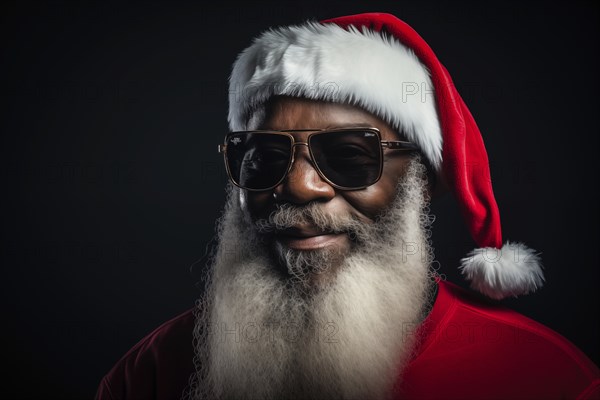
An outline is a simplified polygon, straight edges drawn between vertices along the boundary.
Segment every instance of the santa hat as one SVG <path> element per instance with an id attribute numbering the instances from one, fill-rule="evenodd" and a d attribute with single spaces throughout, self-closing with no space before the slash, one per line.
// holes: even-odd
<path id="1" fill-rule="evenodd" d="M 252 129 L 263 113 L 262 105 L 273 95 L 284 95 L 336 102 L 354 104 L 380 117 L 409 140 L 417 144 L 439 177 L 455 195 L 469 230 L 478 247 L 461 260 L 460 268 L 473 288 L 494 299 L 525 294 L 541 286 L 544 280 L 539 255 L 521 243 L 502 242 L 499 212 L 493 193 L 487 155 L 479 129 L 445 69 L 426 42 L 407 24 L 390 14 L 368 13 L 270 30 L 257 37 L 251 46 L 240 54 L 234 65 L 230 81 L 228 121 L 232 130 Z"/>

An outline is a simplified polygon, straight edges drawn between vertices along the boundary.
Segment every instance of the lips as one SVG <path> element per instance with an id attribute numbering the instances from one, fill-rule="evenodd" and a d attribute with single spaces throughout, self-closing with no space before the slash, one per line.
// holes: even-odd
<path id="1" fill-rule="evenodd" d="M 298 227 L 293 227 L 282 230 L 277 233 L 281 235 L 299 238 L 307 238 L 317 236 L 332 234 L 332 231 L 324 231 L 308 226 L 296 226 Z"/>
<path id="2" fill-rule="evenodd" d="M 278 241 L 287 247 L 296 250 L 313 250 L 323 248 L 328 246 L 343 245 L 348 238 L 345 233 L 337 233 L 324 231 L 310 227 L 293 227 L 277 232 L 275 236 Z"/>

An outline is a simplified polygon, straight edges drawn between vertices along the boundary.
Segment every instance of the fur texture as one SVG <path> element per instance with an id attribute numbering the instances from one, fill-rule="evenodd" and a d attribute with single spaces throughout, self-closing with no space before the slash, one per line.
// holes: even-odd
<path id="1" fill-rule="evenodd" d="M 352 27 L 346 30 L 334 24 L 305 23 L 307 24 L 267 31 L 258 37 L 253 44 L 241 53 L 235 63 L 230 80 L 229 95 L 229 122 L 231 131 L 253 129 L 249 123 L 260 119 L 255 114 L 261 115 L 261 105 L 273 95 L 285 95 L 357 105 L 380 117 L 411 141 L 418 145 L 427 159 L 438 172 L 441 168 L 442 152 L 442 136 L 430 77 L 428 72 L 411 50 L 396 40 L 368 30 L 361 31 Z"/>
<path id="2" fill-rule="evenodd" d="M 491 298 L 500 299 L 511 296 L 516 296 L 532 292 L 543 285 L 544 280 L 541 261 L 539 254 L 521 243 L 514 243 L 506 242 L 501 249 L 491 248 L 479 248 L 472 251 L 466 257 L 461 260 L 460 270 L 466 278 L 471 281 L 471 287 Z"/>

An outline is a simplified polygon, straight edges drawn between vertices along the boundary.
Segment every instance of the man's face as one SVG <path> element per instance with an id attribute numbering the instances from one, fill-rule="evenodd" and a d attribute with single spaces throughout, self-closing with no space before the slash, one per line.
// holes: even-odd
<path id="1" fill-rule="evenodd" d="M 409 155 L 404 151 L 385 150 L 382 176 L 378 182 L 364 189 L 356 190 L 342 190 L 334 188 L 318 174 L 314 167 L 307 146 L 296 146 L 295 160 L 290 172 L 284 181 L 274 189 L 260 192 L 240 190 L 240 202 L 242 211 L 250 221 L 268 220 L 269 216 L 286 205 L 299 207 L 317 203 L 322 213 L 371 224 L 388 208 L 395 198 L 398 181 L 404 174 L 409 162 Z M 324 129 L 351 127 L 372 127 L 380 129 L 382 140 L 396 140 L 400 139 L 390 126 L 377 117 L 355 106 L 321 102 L 287 97 L 277 97 L 267 107 L 265 117 L 257 129 L 273 130 Z M 297 220 L 283 229 L 276 229 L 263 236 L 267 245 L 281 261 L 283 253 L 295 253 L 330 254 L 328 267 L 320 269 L 318 274 L 312 273 L 310 277 L 312 282 L 321 282 L 330 280 L 343 259 L 356 244 L 356 238 L 348 231 L 339 233 L 320 227 L 308 220 Z M 293 135 L 297 141 L 305 141 L 310 132 L 294 132 Z M 290 272 L 290 265 L 283 269 Z"/>

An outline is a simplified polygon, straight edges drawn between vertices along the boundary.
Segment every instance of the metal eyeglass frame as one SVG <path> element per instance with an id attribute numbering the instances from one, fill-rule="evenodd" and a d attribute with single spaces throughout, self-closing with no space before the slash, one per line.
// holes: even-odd
<path id="1" fill-rule="evenodd" d="M 371 127 L 352 127 L 350 128 L 318 129 L 273 130 L 261 130 L 237 131 L 228 133 L 225 137 L 225 144 L 218 144 L 218 152 L 224 154 L 224 160 L 227 173 L 230 180 L 234 185 L 245 190 L 258 192 L 271 190 L 281 184 L 287 177 L 292 167 L 295 160 L 295 146 L 300 145 L 307 146 L 309 153 L 312 165 L 322 179 L 335 188 L 342 190 L 359 190 L 370 186 L 378 182 L 382 176 L 383 166 L 383 148 L 398 150 L 413 151 L 419 151 L 418 145 L 408 141 L 382 141 L 379 129 Z M 322 172 L 315 160 L 310 143 L 311 138 L 318 135 L 336 132 L 345 132 L 348 131 L 370 132 L 375 134 L 380 144 L 379 148 L 380 154 L 379 171 L 376 179 L 372 184 L 356 187 L 346 187 L 335 184 Z M 280 135 L 288 136 L 291 140 L 291 152 L 286 170 L 281 179 L 275 184 L 267 188 L 261 189 L 254 189 L 245 187 L 239 184 L 233 179 L 229 166 L 226 149 L 227 149 L 228 138 L 233 135 L 246 134 L 254 133 Z M 307 136 L 306 141 L 297 141 L 292 134 L 290 134 L 296 132 L 313 132 Z"/>

